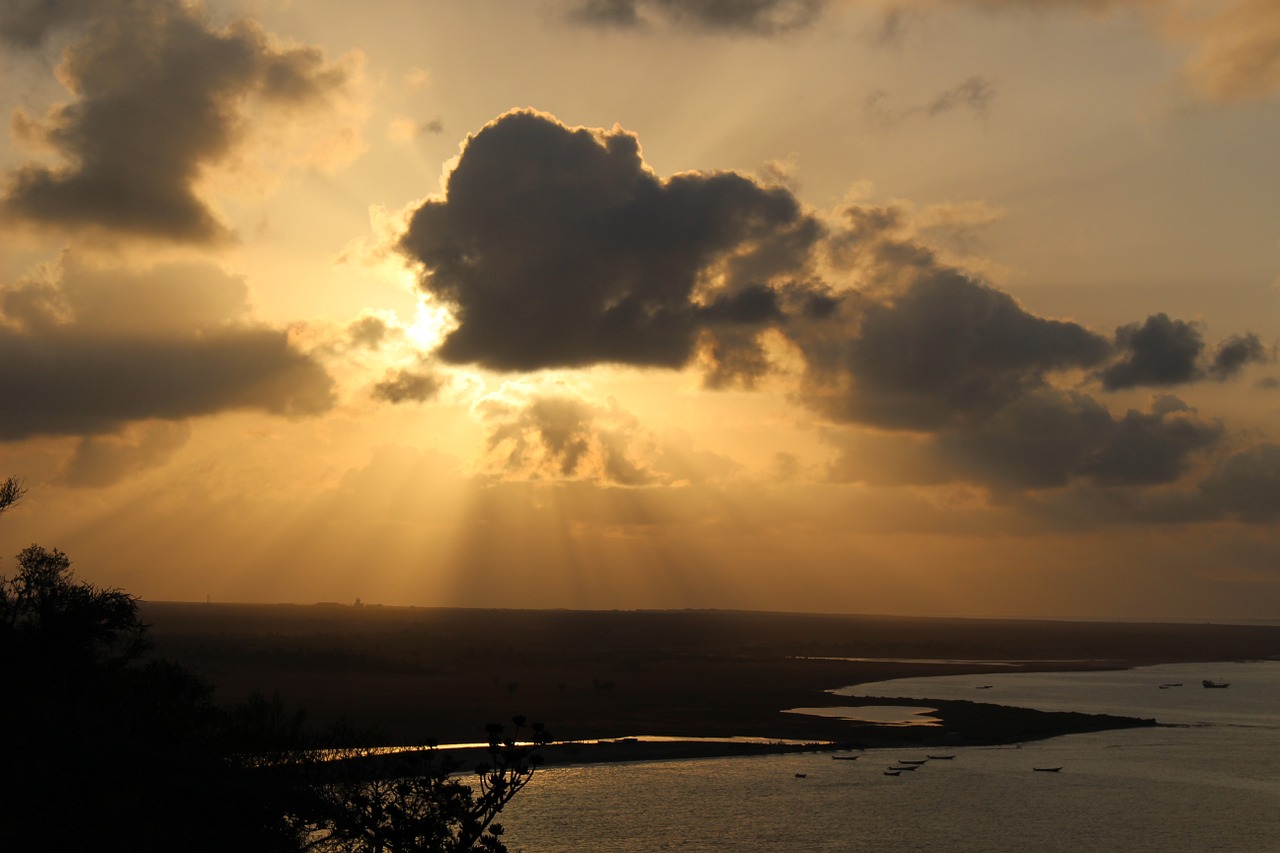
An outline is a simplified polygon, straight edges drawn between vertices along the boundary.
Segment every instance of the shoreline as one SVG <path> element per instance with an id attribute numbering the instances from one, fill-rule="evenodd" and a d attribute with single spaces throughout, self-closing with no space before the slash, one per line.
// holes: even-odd
<path id="1" fill-rule="evenodd" d="M 1077 732 L 1154 725 L 1154 720 L 1047 712 L 966 701 L 932 701 L 858 697 L 857 685 L 909 677 L 1047 671 L 1112 670 L 1154 664 L 1280 658 L 1280 627 L 934 619 L 704 611 L 512 611 L 145 604 L 157 656 L 177 661 L 216 686 L 215 701 L 232 704 L 253 695 L 278 696 L 285 708 L 305 710 L 309 728 L 322 731 L 339 720 L 371 734 L 370 742 L 389 746 L 482 741 L 486 724 L 520 717 L 544 723 L 552 741 L 577 743 L 642 735 L 686 739 L 742 737 L 820 745 L 956 747 L 1021 742 Z M 903 704 L 936 708 L 942 725 L 927 727 L 869 725 L 828 717 L 787 713 L 787 709 Z M 634 745 L 556 747 L 555 760 L 631 760 L 671 755 L 676 746 L 641 742 Z M 762 747 L 703 742 L 678 748 L 684 754 L 742 754 Z M 831 690 L 851 687 L 854 695 L 832 695 Z"/>

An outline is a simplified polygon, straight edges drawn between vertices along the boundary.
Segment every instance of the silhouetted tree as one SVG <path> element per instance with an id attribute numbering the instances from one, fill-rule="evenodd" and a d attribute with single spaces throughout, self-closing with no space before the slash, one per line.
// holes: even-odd
<path id="1" fill-rule="evenodd" d="M 148 851 L 378 851 L 388 853 L 415 851 L 505 851 L 495 817 L 531 777 L 545 734 L 536 723 L 522 743 L 525 720 L 517 717 L 515 734 L 505 738 L 503 726 L 490 726 L 490 764 L 478 770 L 478 792 L 453 773 L 459 768 L 431 751 L 386 759 L 370 749 L 323 750 L 304 729 L 302 712 L 287 712 L 281 700 L 258 697 L 226 709 L 212 703 L 212 688 L 180 665 L 143 658 L 149 646 L 135 596 L 76 580 L 66 554 L 33 545 L 18 553 L 16 575 L 0 575 L 0 790 L 0 851 L 51 850 Z M 24 492 L 12 477 L 0 484 L 0 513 L 14 505 Z M 352 732 L 336 728 L 324 738 L 326 744 L 354 742 Z"/>
<path id="2" fill-rule="evenodd" d="M 276 770 L 298 775 L 308 782 L 287 813 L 287 819 L 304 842 L 304 849 L 340 853 L 391 853 L 484 851 L 488 853 L 505 853 L 502 826 L 494 821 L 503 808 L 530 780 L 541 759 L 535 752 L 548 741 L 542 725 L 535 723 L 525 729 L 526 718 L 516 716 L 514 731 L 508 734 L 502 724 L 489 724 L 488 762 L 476 768 L 476 786 L 466 784 L 457 763 L 434 749 L 387 754 L 375 749 L 347 749 L 287 757 Z"/>

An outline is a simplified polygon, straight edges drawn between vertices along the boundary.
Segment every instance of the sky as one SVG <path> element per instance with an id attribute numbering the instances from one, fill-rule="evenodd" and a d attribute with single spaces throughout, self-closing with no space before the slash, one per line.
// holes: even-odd
<path id="1" fill-rule="evenodd" d="M 28 494 L 0 520 L 0 554 L 37 542 L 67 552 L 80 579 L 150 599 L 524 608 L 709 608 L 922 615 L 1251 620 L 1280 618 L 1280 8 L 1271 0 L 442 0 L 15 0 L 0 8 L 0 348 L 0 475 L 20 478 Z"/>

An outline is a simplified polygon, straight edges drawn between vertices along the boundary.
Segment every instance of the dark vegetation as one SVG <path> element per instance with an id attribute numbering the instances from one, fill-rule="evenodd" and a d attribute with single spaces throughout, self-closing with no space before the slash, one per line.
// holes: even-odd
<path id="1" fill-rule="evenodd" d="M 468 786 L 458 765 L 431 748 L 389 757 L 361 745 L 375 738 L 340 723 L 317 735 L 306 731 L 302 714 L 257 694 L 232 705 L 215 705 L 210 685 L 182 666 L 149 654 L 149 637 L 133 595 L 76 581 L 65 553 L 32 545 L 17 555 L 17 572 L 0 576 L 0 774 L 5 793 L 0 802 L 0 850 L 257 851 L 506 851 L 496 815 L 529 780 L 539 757 L 532 754 L 547 738 L 540 726 L 516 717 L 514 732 L 494 723 L 487 727 L 486 760 Z M 0 484 L 0 513 L 22 498 L 21 486 L 11 478 Z"/>

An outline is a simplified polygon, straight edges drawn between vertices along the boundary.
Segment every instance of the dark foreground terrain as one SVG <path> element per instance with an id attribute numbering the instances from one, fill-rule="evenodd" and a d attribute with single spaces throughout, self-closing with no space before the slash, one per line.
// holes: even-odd
<path id="1" fill-rule="evenodd" d="M 557 741 L 655 735 L 686 737 L 741 736 L 864 744 L 908 741 L 966 743 L 1006 742 L 1151 722 L 1077 714 L 1052 714 L 967 702 L 932 703 L 944 723 L 932 729 L 861 726 L 838 720 L 784 713 L 787 708 L 849 705 L 850 699 L 826 694 L 832 688 L 899 677 L 1015 670 L 998 662 L 1017 661 L 1024 670 L 1053 670 L 1280 657 L 1280 627 L 934 619 L 704 611 L 517 611 L 322 605 L 221 605 L 145 602 L 142 611 L 159 655 L 185 664 L 217 686 L 217 700 L 231 702 L 255 693 L 279 696 L 289 708 L 302 708 L 316 727 L 341 719 L 376 730 L 384 744 L 482 741 L 484 724 L 522 714 L 545 723 Z M 620 745 L 580 761 L 662 752 L 655 746 Z"/>

